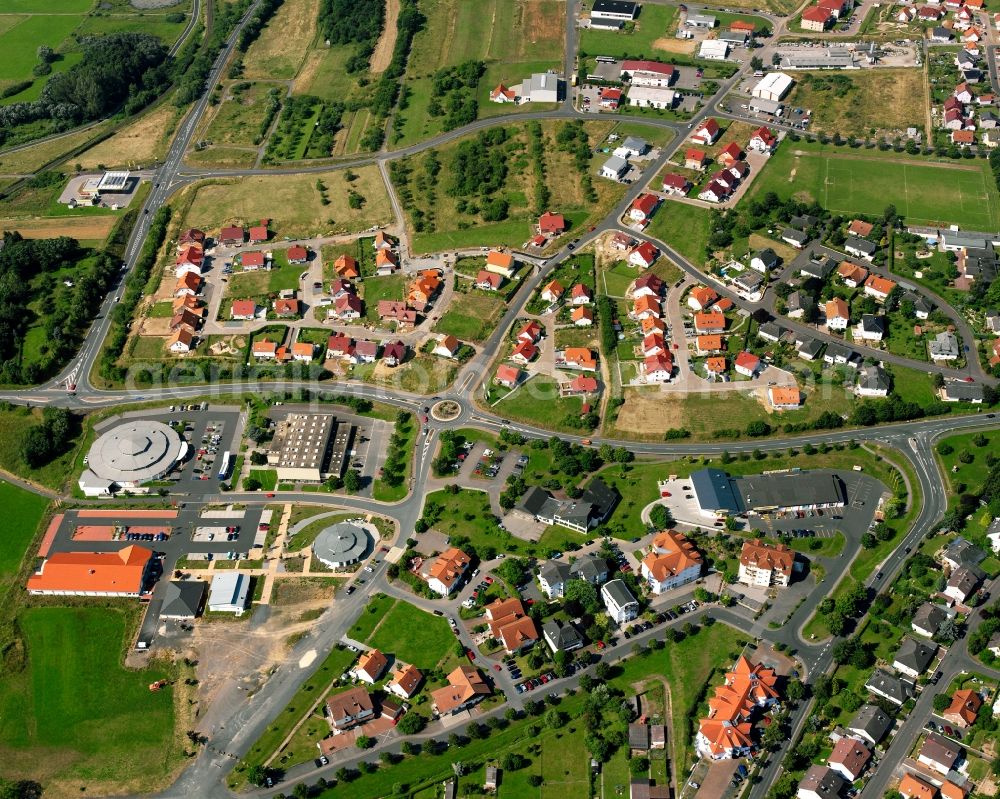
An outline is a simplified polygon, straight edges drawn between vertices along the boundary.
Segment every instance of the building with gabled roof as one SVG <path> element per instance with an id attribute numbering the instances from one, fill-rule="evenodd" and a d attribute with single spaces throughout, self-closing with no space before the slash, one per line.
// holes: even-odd
<path id="1" fill-rule="evenodd" d="M 872 757 L 872 751 L 866 743 L 850 736 L 843 736 L 836 743 L 833 750 L 827 760 L 829 767 L 839 773 L 849 782 L 853 782 L 859 778 L 864 771 Z"/>
<path id="2" fill-rule="evenodd" d="M 951 705 L 940 715 L 944 720 L 964 730 L 974 724 L 983 705 L 983 699 L 977 692 L 971 689 L 959 689 L 953 694 Z"/>
<path id="3" fill-rule="evenodd" d="M 411 664 L 408 664 L 397 668 L 393 674 L 392 678 L 386 685 L 386 690 L 398 696 L 402 699 L 409 699 L 416 693 L 423 679 L 421 671 Z"/>
<path id="4" fill-rule="evenodd" d="M 431 697 L 434 710 L 438 716 L 452 715 L 473 705 L 492 693 L 478 669 L 470 665 L 461 665 L 452 671 L 448 676 L 448 684 L 444 687 L 431 692 Z"/>
<path id="5" fill-rule="evenodd" d="M 659 594 L 694 581 L 700 577 L 704 562 L 701 554 L 684 535 L 674 530 L 667 530 L 656 534 L 651 543 L 649 551 L 643 559 L 640 567 L 642 575 L 647 581 L 653 594 Z"/>
<path id="6" fill-rule="evenodd" d="M 388 666 L 388 661 L 385 655 L 377 649 L 371 649 L 361 654 L 357 664 L 354 668 L 351 673 L 354 679 L 370 684 L 374 684 L 381 676 Z"/>
<path id="7" fill-rule="evenodd" d="M 747 585 L 768 587 L 769 586 L 786 587 L 790 582 L 794 570 L 795 552 L 783 544 L 769 545 L 758 539 L 743 543 L 739 561 L 738 581 Z"/>
<path id="8" fill-rule="evenodd" d="M 430 589 L 441 596 L 447 596 L 453 592 L 470 566 L 472 559 L 460 549 L 452 547 L 437 557 L 431 564 L 425 576 Z"/>
<path id="9" fill-rule="evenodd" d="M 29 593 L 39 595 L 129 597 L 139 597 L 143 592 L 147 568 L 152 557 L 152 551 L 140 546 L 130 545 L 114 552 L 56 552 L 43 560 L 36 571 L 28 578 L 26 586 Z"/>

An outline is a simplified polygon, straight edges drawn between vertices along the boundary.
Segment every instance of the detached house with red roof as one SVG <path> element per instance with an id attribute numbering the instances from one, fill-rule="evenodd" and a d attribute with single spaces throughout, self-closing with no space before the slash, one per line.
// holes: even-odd
<path id="1" fill-rule="evenodd" d="M 503 276 L 483 269 L 479 271 L 476 279 L 475 288 L 486 291 L 497 291 L 502 285 L 504 280 Z"/>
<path id="2" fill-rule="evenodd" d="M 515 388 L 521 379 L 522 374 L 521 370 L 515 367 L 504 364 L 498 367 L 494 380 L 495 383 L 510 389 Z"/>
<path id="3" fill-rule="evenodd" d="M 247 299 L 245 300 L 236 300 L 232 302 L 230 315 L 233 320 L 247 321 L 252 320 L 256 317 L 258 309 L 256 303 L 252 300 Z"/>
<path id="4" fill-rule="evenodd" d="M 512 103 L 517 101 L 517 95 L 514 90 L 507 87 L 501 82 L 490 93 L 490 101 L 497 103 Z"/>
<path id="5" fill-rule="evenodd" d="M 428 572 L 424 575 L 429 587 L 433 592 L 446 597 L 454 591 L 471 564 L 471 560 L 468 555 L 459 549 L 452 547 L 444 552 L 429 564 Z"/>
<path id="6" fill-rule="evenodd" d="M 747 351 L 742 351 L 737 356 L 734 363 L 735 369 L 737 373 L 750 378 L 755 378 L 760 368 L 761 362 L 759 357 Z"/>
<path id="7" fill-rule="evenodd" d="M 709 118 L 701 123 L 690 136 L 690 140 L 708 146 L 714 144 L 718 139 L 722 132 L 718 123 L 715 119 Z"/>
<path id="8" fill-rule="evenodd" d="M 771 130 L 766 127 L 759 127 L 752 135 L 748 143 L 748 150 L 769 154 L 773 152 L 777 145 L 777 138 Z"/>
<path id="9" fill-rule="evenodd" d="M 726 167 L 731 166 L 742 159 L 744 154 L 742 148 L 736 142 L 732 142 L 721 150 L 717 157 L 717 161 Z"/>
<path id="10" fill-rule="evenodd" d="M 637 197 L 633 202 L 629 212 L 629 218 L 637 222 L 644 222 L 651 218 L 651 217 L 659 205 L 660 199 L 657 195 L 650 193 L 645 193 Z"/>
<path id="11" fill-rule="evenodd" d="M 564 232 L 567 226 L 563 215 L 554 213 L 547 211 L 539 217 L 538 226 L 540 234 L 548 235 L 558 235 Z"/>
<path id="12" fill-rule="evenodd" d="M 531 341 L 521 339 L 515 347 L 511 355 L 511 360 L 522 364 L 526 364 L 532 361 L 536 356 L 538 351 L 536 347 Z"/>
<path id="13" fill-rule="evenodd" d="M 253 244 L 266 242 L 269 237 L 269 233 L 267 223 L 262 223 L 261 225 L 249 227 L 249 241 Z"/>
<path id="14" fill-rule="evenodd" d="M 772 545 L 766 544 L 760 539 L 744 542 L 739 561 L 738 582 L 751 586 L 767 587 L 771 586 L 786 587 L 790 584 L 794 566 L 795 554 L 790 548 L 783 544 Z"/>
<path id="15" fill-rule="evenodd" d="M 688 148 L 685 153 L 685 168 L 703 172 L 710 160 L 707 154 L 701 150 L 693 148 Z"/>
<path id="16" fill-rule="evenodd" d="M 692 186 L 691 181 L 682 175 L 674 173 L 667 173 L 662 178 L 662 191 L 667 194 L 678 196 L 685 196 Z"/>
<path id="17" fill-rule="evenodd" d="M 660 384 L 668 382 L 671 378 L 674 366 L 672 357 L 669 352 L 665 352 L 644 358 L 643 369 L 645 382 L 651 384 L 658 383 Z"/>
<path id="18" fill-rule="evenodd" d="M 650 241 L 643 241 L 630 252 L 628 259 L 629 264 L 642 268 L 647 268 L 653 265 L 658 257 L 659 253 L 656 247 Z"/>
<path id="19" fill-rule="evenodd" d="M 623 94 L 621 88 L 605 87 L 601 89 L 599 97 L 599 103 L 601 107 L 610 110 L 617 110 L 621 102 Z"/>

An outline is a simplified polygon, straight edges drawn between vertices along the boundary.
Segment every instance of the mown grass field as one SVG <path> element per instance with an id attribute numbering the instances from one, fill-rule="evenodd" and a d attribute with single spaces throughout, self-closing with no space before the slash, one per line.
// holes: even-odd
<path id="1" fill-rule="evenodd" d="M 456 293 L 446 311 L 435 325 L 434 330 L 440 333 L 453 335 L 465 342 L 481 342 L 491 333 L 506 306 L 501 298 L 482 294 L 464 294 Z"/>
<path id="2" fill-rule="evenodd" d="M 704 264 L 705 248 L 711 232 L 711 218 L 709 210 L 698 206 L 677 202 L 664 202 L 654 217 L 646 233 L 661 240 L 697 265 Z"/>
<path id="3" fill-rule="evenodd" d="M 355 232 L 375 224 L 386 224 L 392 220 L 392 211 L 383 181 L 375 166 L 356 168 L 357 180 L 351 185 L 366 199 L 361 209 L 349 208 L 343 172 L 276 176 L 260 175 L 233 181 L 205 181 L 192 187 L 195 196 L 187 211 L 184 224 L 213 230 L 232 222 L 249 223 L 264 218 L 271 219 L 270 227 L 279 236 L 301 238 L 316 235 Z M 322 196 L 316 185 L 319 179 L 327 186 L 328 206 L 322 203 Z"/>
<path id="4" fill-rule="evenodd" d="M 439 69 L 472 60 L 485 62 L 487 69 L 480 81 L 476 95 L 481 114 L 510 113 L 512 106 L 494 104 L 489 101 L 489 91 L 501 82 L 508 86 L 517 86 L 530 74 L 561 66 L 564 51 L 566 3 L 562 0 L 480 0 L 474 3 L 463 0 L 427 0 L 420 7 L 427 20 L 423 29 L 415 36 L 403 89 L 407 106 L 397 115 L 395 126 L 401 137 L 392 146 L 403 147 L 442 132 L 443 118 L 432 116 L 429 109 L 433 85 L 432 76 Z M 519 110 L 537 110 L 537 105 L 525 104 Z"/>
<path id="5" fill-rule="evenodd" d="M 622 57 L 654 57 L 668 52 L 664 45 L 674 41 L 673 36 L 668 34 L 668 30 L 674 26 L 677 13 L 676 7 L 644 4 L 631 32 L 590 29 L 581 29 L 579 47 L 580 51 L 592 56 L 596 55 Z"/>
<path id="6" fill-rule="evenodd" d="M 546 375 L 537 374 L 515 391 L 508 394 L 493 407 L 494 411 L 506 417 L 554 430 L 579 433 L 581 431 L 566 424 L 567 416 L 578 417 L 584 400 L 578 396 L 560 398 L 557 380 Z"/>
<path id="7" fill-rule="evenodd" d="M 0 481 L 0 502 L 6 510 L 7 521 L 0 542 L 0 602 L 11 586 L 11 579 L 17 572 L 38 529 L 39 524 L 49 504 L 48 499 L 20 488 L 9 483 Z"/>
<path id="8" fill-rule="evenodd" d="M 784 199 L 792 196 L 806 200 L 815 200 L 834 213 L 879 215 L 891 202 L 911 224 L 960 224 L 975 229 L 991 229 L 1000 225 L 1000 198 L 985 161 L 937 163 L 863 150 L 859 151 L 810 143 L 786 141 L 771 158 L 749 192 L 754 197 L 772 190 Z"/>
<path id="9" fill-rule="evenodd" d="M 37 607 L 24 610 L 17 619 L 27 647 L 24 670 L 6 673 L 0 684 L 0 757 L 7 777 L 24 776 L 74 787 L 83 784 L 100 791 L 135 790 L 144 794 L 165 778 L 177 764 L 181 747 L 174 733 L 174 687 L 151 693 L 147 685 L 156 680 L 173 676 L 158 664 L 143 670 L 125 670 L 121 664 L 121 654 L 129 628 L 126 614 L 119 609 L 88 607 Z"/>
<path id="10" fill-rule="evenodd" d="M 431 615 L 402 600 L 397 600 L 382 616 L 378 625 L 366 640 L 368 644 L 386 653 L 391 653 L 404 662 L 413 664 L 425 671 L 432 669 L 454 649 L 455 638 L 444 618 Z"/>

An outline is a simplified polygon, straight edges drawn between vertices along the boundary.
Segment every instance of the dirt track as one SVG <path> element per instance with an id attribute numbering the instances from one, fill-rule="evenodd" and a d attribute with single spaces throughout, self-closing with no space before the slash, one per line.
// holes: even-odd
<path id="1" fill-rule="evenodd" d="M 391 61 L 397 34 L 397 24 L 400 8 L 400 0 L 386 0 L 386 15 L 384 29 L 373 53 L 370 68 L 371 73 L 380 74 L 387 69 Z"/>

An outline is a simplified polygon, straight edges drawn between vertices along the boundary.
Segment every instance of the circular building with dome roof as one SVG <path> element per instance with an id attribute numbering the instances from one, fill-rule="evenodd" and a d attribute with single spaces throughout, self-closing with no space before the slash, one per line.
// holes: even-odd
<path id="1" fill-rule="evenodd" d="M 326 528 L 317 536 L 312 547 L 313 555 L 330 568 L 339 568 L 359 562 L 371 549 L 373 538 L 369 525 L 358 520 L 338 522 Z"/>
<path id="2" fill-rule="evenodd" d="M 186 455 L 188 445 L 176 431 L 162 422 L 137 419 L 123 422 L 100 436 L 92 445 L 88 454 L 88 471 L 101 480 L 111 482 L 123 488 L 133 488 L 150 481 L 162 478 Z"/>

